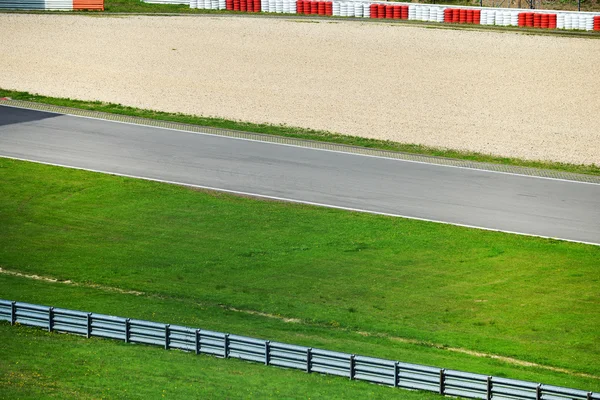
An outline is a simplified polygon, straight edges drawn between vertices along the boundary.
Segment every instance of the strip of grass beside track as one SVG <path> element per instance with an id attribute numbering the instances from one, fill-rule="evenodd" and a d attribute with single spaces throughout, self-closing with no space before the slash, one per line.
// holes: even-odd
<path id="1" fill-rule="evenodd" d="M 600 376 L 600 300 L 600 247 L 394 218 L 274 202 L 264 202 L 217 193 L 201 192 L 176 186 L 4 159 L 0 159 L 0 266 L 8 270 L 51 276 L 92 286 L 97 285 L 144 292 L 141 296 L 1 275 L 0 298 L 4 298 L 187 325 L 381 357 L 596 390 L 600 389 L 600 380 L 534 368 L 527 368 L 398 340 L 402 338 L 501 355 L 587 374 Z M 298 319 L 298 323 L 284 322 L 283 318 Z M 278 318 L 249 313 L 258 311 Z"/>
<path id="2" fill-rule="evenodd" d="M 217 399 L 262 398 L 280 399 L 285 398 L 340 398 L 407 399 L 416 400 L 435 399 L 440 397 L 430 393 L 411 392 L 315 374 L 311 375 L 228 359 L 221 360 L 208 356 L 196 356 L 177 351 L 167 352 L 156 347 L 127 345 L 120 342 L 97 339 L 89 339 L 68 335 L 51 334 L 38 329 L 11 326 L 0 322 L 0 398 L 9 399 L 75 398 L 80 399 L 115 398 L 141 399 L 158 398 L 213 398 Z"/>
<path id="3" fill-rule="evenodd" d="M 292 323 L 266 316 L 247 314 L 225 309 L 217 305 L 200 304 L 180 299 L 162 298 L 147 295 L 125 294 L 97 287 L 75 286 L 4 275 L 0 275 L 0 287 L 4 288 L 1 296 L 14 298 L 19 297 L 40 304 L 48 301 L 87 311 L 98 310 L 105 313 L 162 322 L 167 322 L 224 332 L 242 333 L 265 339 L 277 339 L 284 342 L 342 351 L 353 351 L 357 353 L 384 357 L 395 355 L 403 361 L 469 371 L 476 371 L 495 376 L 514 378 L 598 391 L 600 384 L 597 379 L 581 377 L 533 367 L 516 366 L 500 360 L 454 352 L 431 346 L 406 343 L 383 337 L 364 336 L 355 332 L 312 324 Z M 18 340 L 6 339 L 0 341 L 0 351 L 5 354 L 2 344 L 18 353 Z M 156 375 L 168 374 L 169 367 L 164 365 L 156 371 Z M 15 365 L 7 370 L 14 372 L 19 371 Z M 34 363 L 28 358 L 19 363 Z M 51 359 L 58 364 L 59 357 Z M 125 375 L 127 370 L 120 370 Z"/>
<path id="4" fill-rule="evenodd" d="M 194 116 L 176 113 L 170 113 L 133 108 L 117 104 L 94 101 L 86 101 L 51 97 L 4 89 L 0 89 L 0 98 L 7 97 L 14 99 L 103 112 L 197 125 L 206 126 L 287 137 L 297 138 L 394 151 L 482 162 L 538 168 L 593 175 L 600 175 L 600 166 L 594 165 L 581 165 L 542 161 L 534 161 L 447 149 L 435 148 L 413 144 L 406 144 L 388 141 L 363 138 L 315 130 L 293 127 L 251 123 L 214 118 Z"/>

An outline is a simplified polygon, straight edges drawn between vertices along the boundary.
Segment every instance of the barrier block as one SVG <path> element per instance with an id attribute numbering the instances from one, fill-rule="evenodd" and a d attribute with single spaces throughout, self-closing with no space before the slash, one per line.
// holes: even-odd
<path id="1" fill-rule="evenodd" d="M 533 27 L 538 28 L 542 27 L 541 26 L 541 14 L 535 13 L 533 15 Z"/>
<path id="2" fill-rule="evenodd" d="M 401 19 L 406 20 L 408 20 L 409 16 L 409 6 L 401 6 Z"/>
<path id="3" fill-rule="evenodd" d="M 394 6 L 390 5 L 386 5 L 385 8 L 385 18 L 388 19 L 393 19 Z"/>

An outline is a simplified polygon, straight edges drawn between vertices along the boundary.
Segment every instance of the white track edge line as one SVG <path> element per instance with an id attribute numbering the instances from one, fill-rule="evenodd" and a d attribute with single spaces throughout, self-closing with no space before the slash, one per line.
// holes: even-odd
<path id="1" fill-rule="evenodd" d="M 309 205 L 348 211 L 364 213 L 422 221 L 482 230 L 496 232 L 501 232 L 511 234 L 570 242 L 596 246 L 600 246 L 600 243 L 589 242 L 570 239 L 505 230 L 484 227 L 473 225 L 463 224 L 431 219 L 375 211 L 334 205 L 267 195 L 233 190 L 167 180 L 126 174 L 94 169 L 41 161 L 4 155 L 0 153 L 0 158 L 4 158 L 66 168 L 118 176 L 123 177 L 169 184 L 215 191 L 233 194 L 274 200 L 292 203 Z"/>
<path id="2" fill-rule="evenodd" d="M 96 117 L 85 116 L 51 111 L 36 110 L 31 108 L 9 105 L 4 105 L 0 103 L 2 106 L 49 113 L 68 116 L 130 125 L 149 128 L 153 128 L 185 133 L 237 140 L 290 147 L 298 148 L 308 150 L 312 150 L 367 157 L 427 165 L 439 167 L 453 168 L 515 176 L 529 178 L 550 180 L 577 184 L 600 185 L 600 183 L 579 181 L 562 178 L 545 177 L 536 175 L 530 175 L 511 172 L 497 171 L 473 167 L 459 166 L 412 160 L 382 156 L 365 154 L 339 150 L 334 150 L 290 144 L 273 142 L 247 138 L 243 138 L 200 132 L 142 124 L 133 122 L 117 121 Z M 154 120 L 169 123 L 179 123 L 174 121 Z M 237 131 L 241 133 L 256 134 L 261 134 L 253 132 Z M 336 143 L 326 142 L 316 142 L 326 144 L 337 145 Z M 273 135 L 275 137 L 287 138 L 288 137 Z M 290 138 L 292 139 L 303 140 L 298 138 Z M 198 125 L 199 129 L 204 127 Z M 141 117 L 132 117 L 134 118 L 143 118 Z M 426 154 L 421 156 L 427 157 Z M 124 117 L 131 117 L 126 115 Z"/>

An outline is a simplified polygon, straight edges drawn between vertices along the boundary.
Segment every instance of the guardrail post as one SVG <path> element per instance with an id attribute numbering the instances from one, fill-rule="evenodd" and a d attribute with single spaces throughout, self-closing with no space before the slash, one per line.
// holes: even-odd
<path id="1" fill-rule="evenodd" d="M 490 376 L 488 376 L 486 380 L 486 399 L 488 400 L 492 400 L 492 377 Z"/>
<path id="2" fill-rule="evenodd" d="M 536 400 L 541 400 L 541 384 L 538 384 L 536 387 Z"/>
<path id="3" fill-rule="evenodd" d="M 270 341 L 266 340 L 268 341 L 265 341 L 265 365 L 269 365 L 270 361 Z"/>
<path id="4" fill-rule="evenodd" d="M 125 343 L 129 343 L 130 339 L 130 320 L 128 317 L 125 321 Z"/>
<path id="5" fill-rule="evenodd" d="M 200 354 L 200 329 L 196 329 L 195 332 L 195 353 L 196 355 Z"/>
<path id="6" fill-rule="evenodd" d="M 354 380 L 355 372 L 355 356 L 353 353 L 350 357 L 350 377 L 349 375 L 350 380 Z"/>
<path id="7" fill-rule="evenodd" d="M 16 322 L 16 303 L 17 302 L 13 301 L 11 303 L 11 325 L 14 325 Z"/>
<path id="8" fill-rule="evenodd" d="M 165 341 L 164 346 L 165 350 L 169 350 L 169 337 L 170 325 L 166 323 L 164 333 L 165 337 Z"/>
<path id="9" fill-rule="evenodd" d="M 399 381 L 399 363 L 397 360 L 394 364 L 394 387 L 398 387 Z"/>
<path id="10" fill-rule="evenodd" d="M 224 339 L 224 358 L 228 358 L 229 356 L 229 334 L 225 334 Z"/>
<path id="11" fill-rule="evenodd" d="M 312 371 L 312 348 L 308 348 L 307 350 L 306 359 L 306 371 L 307 373 L 311 373 Z"/>
<path id="12" fill-rule="evenodd" d="M 49 317 L 48 324 L 48 331 L 51 332 L 53 331 L 54 319 L 54 307 L 49 307 L 48 312 L 48 319 Z"/>
<path id="13" fill-rule="evenodd" d="M 445 369 L 440 369 L 439 376 L 439 393 L 440 395 L 444 395 L 445 391 Z"/>
<path id="14" fill-rule="evenodd" d="M 92 313 L 87 313 L 86 322 L 86 338 L 90 338 L 91 337 L 92 329 Z"/>

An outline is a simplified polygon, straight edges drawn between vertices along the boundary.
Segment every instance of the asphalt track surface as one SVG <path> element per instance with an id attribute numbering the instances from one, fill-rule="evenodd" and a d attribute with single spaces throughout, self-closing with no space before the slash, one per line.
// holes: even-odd
<path id="1" fill-rule="evenodd" d="M 459 225 L 596 244 L 600 244 L 600 185 L 414 162 L 194 133 L 0 106 L 0 156 L 245 194 L 311 204 L 448 223 Z"/>

